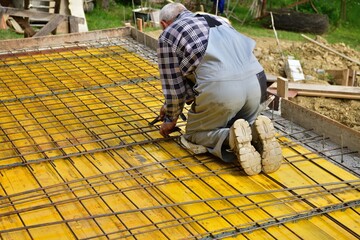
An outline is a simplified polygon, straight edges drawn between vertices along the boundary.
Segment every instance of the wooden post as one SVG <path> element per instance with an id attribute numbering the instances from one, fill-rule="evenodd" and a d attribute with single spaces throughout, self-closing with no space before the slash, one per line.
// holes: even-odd
<path id="1" fill-rule="evenodd" d="M 288 99 L 288 80 L 282 77 L 278 77 L 277 80 L 277 95 L 280 97 L 285 98 L 283 99 Z"/>
<path id="2" fill-rule="evenodd" d="M 344 86 L 349 86 L 349 69 L 344 69 L 342 72 L 342 80 L 341 85 Z"/>
<path id="3" fill-rule="evenodd" d="M 72 16 L 68 16 L 69 28 L 69 32 L 72 33 L 79 32 L 79 23 L 78 18 L 76 18 Z"/>
<path id="4" fill-rule="evenodd" d="M 143 31 L 142 26 L 143 26 L 142 19 L 141 18 L 137 18 L 137 28 L 141 33 Z"/>
<path id="5" fill-rule="evenodd" d="M 355 86 L 356 78 L 356 71 L 354 70 L 349 70 L 349 77 L 348 86 Z"/>
<path id="6" fill-rule="evenodd" d="M 7 25 L 6 22 L 8 18 L 9 15 L 8 14 L 0 13 L 0 29 L 4 30 L 7 29 Z"/>
<path id="7" fill-rule="evenodd" d="M 34 36 L 34 37 L 45 36 L 50 34 L 59 24 L 61 22 L 65 19 L 65 16 L 61 15 L 54 15 L 45 26 L 40 29 Z"/>

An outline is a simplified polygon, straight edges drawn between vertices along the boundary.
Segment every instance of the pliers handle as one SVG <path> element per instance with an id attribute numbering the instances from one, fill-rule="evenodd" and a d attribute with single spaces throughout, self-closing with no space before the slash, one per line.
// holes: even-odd
<path id="1" fill-rule="evenodd" d="M 157 117 L 149 123 L 149 125 L 153 125 L 160 121 L 161 121 L 159 116 Z M 186 121 L 187 120 L 186 116 L 182 113 L 181 112 L 180 117 L 183 121 Z"/>

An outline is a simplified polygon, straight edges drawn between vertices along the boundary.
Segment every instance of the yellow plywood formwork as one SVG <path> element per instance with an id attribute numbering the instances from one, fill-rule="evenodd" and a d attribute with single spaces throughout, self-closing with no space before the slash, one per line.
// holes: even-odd
<path id="1" fill-rule="evenodd" d="M 0 60 L 0 142 L 0 235 L 2 239 L 209 239 L 233 238 L 240 239 L 356 239 L 360 237 L 359 210 L 360 194 L 359 189 L 360 179 L 279 133 L 277 140 L 281 143 L 284 161 L 280 169 L 275 173 L 246 176 L 236 163 L 224 163 L 209 154 L 194 155 L 179 144 L 179 137 L 184 129 L 184 122 L 179 121 L 180 132 L 176 132 L 169 138 L 162 138 L 158 131 L 158 126 L 149 126 L 150 122 L 156 117 L 163 100 L 157 64 L 132 47 L 133 42 L 126 38 L 99 43 L 72 47 L 3 55 Z"/>

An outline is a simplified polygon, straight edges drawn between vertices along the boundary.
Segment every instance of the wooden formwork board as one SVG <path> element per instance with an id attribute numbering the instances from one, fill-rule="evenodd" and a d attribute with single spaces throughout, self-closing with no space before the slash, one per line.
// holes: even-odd
<path id="1" fill-rule="evenodd" d="M 225 163 L 209 154 L 194 155 L 179 144 L 179 136 L 184 132 L 185 122 L 179 121 L 180 132 L 176 132 L 169 138 L 164 138 L 160 135 L 158 126 L 149 126 L 149 122 L 156 117 L 163 101 L 157 64 L 127 48 L 126 42 L 110 39 L 105 46 L 98 44 L 76 48 L 5 55 L 0 60 L 0 83 L 2 89 L 0 103 L 0 233 L 1 239 L 182 239 L 191 238 L 283 239 L 357 239 L 360 235 L 359 223 L 360 179 L 279 133 L 277 137 L 281 145 L 284 158 L 281 168 L 275 173 L 246 176 L 236 163 Z"/>
<path id="2" fill-rule="evenodd" d="M 101 39 L 105 42 L 107 38 L 119 37 L 130 36 L 133 27 L 122 27 L 120 28 L 108 29 L 78 33 L 62 34 L 37 37 L 28 38 L 20 39 L 4 40 L 0 41 L 0 51 L 15 51 L 16 49 L 35 48 L 39 49 L 51 47 L 55 48 L 62 48 L 67 45 L 91 40 L 94 41 Z"/>
<path id="3" fill-rule="evenodd" d="M 325 137 L 329 137 L 335 143 L 342 147 L 347 147 L 355 151 L 360 151 L 360 132 L 354 130 L 344 125 L 325 116 L 300 106 L 287 99 L 281 99 L 281 115 L 285 118 L 290 120 L 293 122 L 298 124 L 303 127 L 308 129 L 312 129 L 316 133 Z"/>

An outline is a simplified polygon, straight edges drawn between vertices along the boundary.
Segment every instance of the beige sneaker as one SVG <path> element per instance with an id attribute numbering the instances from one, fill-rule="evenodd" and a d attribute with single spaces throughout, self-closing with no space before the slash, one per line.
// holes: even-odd
<path id="1" fill-rule="evenodd" d="M 273 124 L 269 118 L 265 116 L 261 115 L 257 117 L 252 128 L 253 140 L 253 144 L 257 150 L 261 155 L 262 161 L 261 159 L 262 171 L 265 173 L 271 173 L 276 171 L 280 168 L 283 159 L 281 147 L 279 143 L 275 137 L 275 130 Z"/>
<path id="2" fill-rule="evenodd" d="M 230 149 L 234 151 L 237 156 L 239 162 L 241 166 L 244 170 L 247 175 L 255 175 L 261 172 L 261 159 L 260 155 L 256 150 L 251 144 L 252 137 L 251 130 L 250 126 L 249 126 L 248 122 L 243 119 L 237 119 L 234 123 L 230 129 L 229 138 Z"/>
<path id="3" fill-rule="evenodd" d="M 195 154 L 200 154 L 208 152 L 206 147 L 192 143 L 187 140 L 186 140 L 184 136 L 181 136 L 180 139 L 181 144 L 187 149 Z"/>

